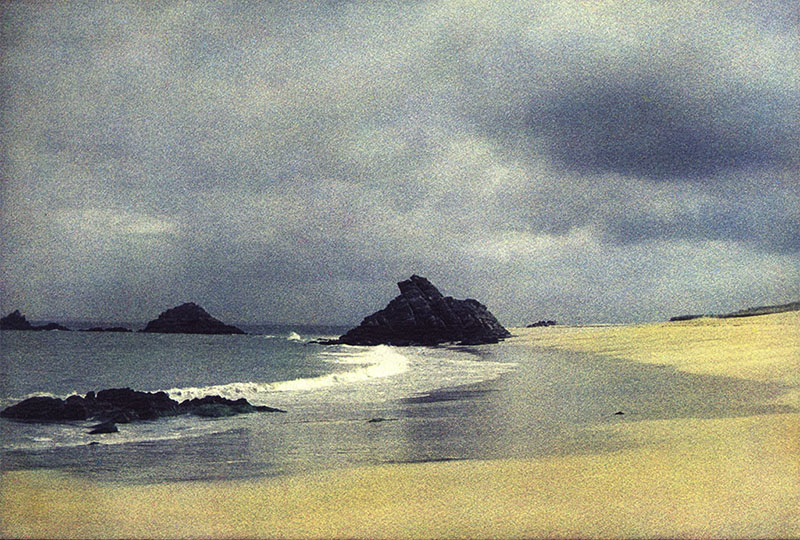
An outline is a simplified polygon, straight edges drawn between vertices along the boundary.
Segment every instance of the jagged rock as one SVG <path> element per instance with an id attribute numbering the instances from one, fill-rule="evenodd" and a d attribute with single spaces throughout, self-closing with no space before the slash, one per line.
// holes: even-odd
<path id="1" fill-rule="evenodd" d="M 413 274 L 410 279 L 397 283 L 401 293 L 383 309 L 365 318 L 359 326 L 347 332 L 334 342 L 352 345 L 433 345 L 449 342 L 460 342 L 464 344 L 474 344 L 493 343 L 510 336 L 509 332 L 502 326 L 483 304 L 473 299 L 457 300 L 451 297 L 445 297 L 425 278 Z"/>
<path id="2" fill-rule="evenodd" d="M 15 311 L 0 319 L 0 330 L 13 330 L 36 331 L 45 331 L 54 330 L 69 331 L 70 329 L 56 323 L 49 323 L 39 326 L 35 326 L 26 320 L 25 316 L 21 314 L 19 310 L 15 310 Z"/>
<path id="3" fill-rule="evenodd" d="M 150 321 L 141 332 L 174 333 L 205 334 L 246 334 L 242 330 L 234 326 L 225 324 L 213 317 L 201 307 L 191 302 L 163 311 L 157 319 Z"/>
<path id="4" fill-rule="evenodd" d="M 16 310 L 4 317 L 0 318 L 0 329 L 7 330 L 32 330 L 33 327 L 20 312 L 19 310 Z"/>
<path id="5" fill-rule="evenodd" d="M 214 395 L 185 401 L 179 404 L 164 392 L 153 393 L 137 391 L 127 388 L 116 388 L 87 393 L 85 397 L 73 395 L 64 400 L 50 397 L 32 397 L 7 408 L 0 412 L 0 416 L 19 420 L 41 422 L 52 422 L 82 420 L 93 418 L 101 419 L 105 423 L 126 423 L 138 420 L 153 420 L 161 417 L 185 414 L 194 414 L 200 416 L 230 416 L 238 414 L 258 412 L 286 412 L 279 409 L 265 406 L 253 406 L 245 399 L 231 400 Z"/>

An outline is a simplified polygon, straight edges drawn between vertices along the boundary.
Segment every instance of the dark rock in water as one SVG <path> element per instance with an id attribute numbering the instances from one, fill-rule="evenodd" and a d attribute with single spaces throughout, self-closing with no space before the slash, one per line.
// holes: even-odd
<path id="1" fill-rule="evenodd" d="M 200 416 L 209 417 L 219 417 L 258 412 L 286 412 L 279 409 L 262 406 L 253 406 L 245 399 L 231 400 L 216 395 L 183 401 L 179 406 L 181 410 Z"/>
<path id="2" fill-rule="evenodd" d="M 401 294 L 391 301 L 386 308 L 365 318 L 360 325 L 340 337 L 335 343 L 354 345 L 433 345 L 449 342 L 460 342 L 464 344 L 495 343 L 511 335 L 496 319 L 484 305 L 473 299 L 459 300 L 444 296 L 425 278 L 414 275 L 408 280 L 397 283 Z"/>
<path id="3" fill-rule="evenodd" d="M 30 421 L 37 421 L 52 422 L 65 420 L 65 404 L 63 400 L 55 398 L 54 397 L 32 397 L 7 408 L 0 412 L 0 416 L 7 418 Z"/>
<path id="4" fill-rule="evenodd" d="M 51 422 L 85 420 L 91 418 L 97 418 L 111 424 L 124 423 L 140 420 L 153 420 L 161 417 L 188 414 L 203 416 L 217 417 L 256 412 L 286 412 L 279 409 L 263 406 L 253 406 L 245 399 L 231 400 L 217 396 L 209 396 L 185 401 L 180 404 L 163 392 L 154 393 L 135 391 L 129 388 L 116 388 L 87 393 L 85 397 L 73 395 L 64 400 L 48 397 L 33 397 L 0 411 L 0 416 L 24 421 Z"/>
<path id="5" fill-rule="evenodd" d="M 13 330 L 36 331 L 46 331 L 53 330 L 70 331 L 70 329 L 56 323 L 48 323 L 44 325 L 38 326 L 31 325 L 26 319 L 25 316 L 21 314 L 19 310 L 15 310 L 15 311 L 0 319 L 0 330 Z"/>
<path id="6" fill-rule="evenodd" d="M 114 421 L 108 421 L 99 424 L 93 427 L 89 432 L 89 434 L 100 434 L 115 433 L 119 431 Z"/>
<path id="7" fill-rule="evenodd" d="M 33 327 L 20 312 L 19 310 L 16 310 L 4 317 L 0 318 L 0 329 L 7 330 L 33 330 Z"/>
<path id="8" fill-rule="evenodd" d="M 157 319 L 150 321 L 141 332 L 172 333 L 207 334 L 246 334 L 242 330 L 234 326 L 225 324 L 213 317 L 201 307 L 193 303 L 186 303 L 162 312 Z"/>
<path id="9" fill-rule="evenodd" d="M 192 414 L 203 417 L 210 417 L 215 418 L 233 416 L 239 413 L 234 408 L 220 404 L 206 404 L 200 406 L 193 410 Z"/>
<path id="10" fill-rule="evenodd" d="M 541 327 L 545 327 L 554 326 L 558 323 L 552 320 L 541 320 L 534 323 L 527 325 L 528 328 Z"/>
<path id="11" fill-rule="evenodd" d="M 72 395 L 67 398 L 64 403 L 64 410 L 63 412 L 65 420 L 84 420 L 90 417 L 90 413 L 85 398 L 76 395 Z"/>
<path id="12" fill-rule="evenodd" d="M 132 330 L 124 327 L 110 327 L 106 328 L 102 327 L 93 327 L 82 331 L 89 332 L 132 332 Z"/>
<path id="13" fill-rule="evenodd" d="M 56 323 L 51 322 L 41 326 L 35 326 L 32 328 L 33 330 L 48 331 L 54 330 L 65 331 L 71 331 L 71 329 Z"/>
<path id="14" fill-rule="evenodd" d="M 129 388 L 103 390 L 97 393 L 96 398 L 97 403 L 106 403 L 111 405 L 110 411 L 115 414 L 120 411 L 135 419 L 144 420 L 150 420 L 165 416 L 178 415 L 178 403 L 170 398 L 165 392 L 152 393 L 135 391 Z"/>

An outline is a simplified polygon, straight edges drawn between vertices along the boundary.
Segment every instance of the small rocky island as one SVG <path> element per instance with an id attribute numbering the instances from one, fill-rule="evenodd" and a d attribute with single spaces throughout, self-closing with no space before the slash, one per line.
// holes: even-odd
<path id="1" fill-rule="evenodd" d="M 149 322 L 140 332 L 167 333 L 208 334 L 246 334 L 243 330 L 231 325 L 226 324 L 213 317 L 201 307 L 194 303 L 189 302 L 162 312 L 157 318 Z"/>
<path id="2" fill-rule="evenodd" d="M 47 331 L 51 330 L 70 331 L 70 329 L 56 323 L 49 323 L 37 326 L 31 324 L 19 310 L 15 310 L 7 316 L 0 318 L 0 330 L 11 330 L 34 331 Z"/>
<path id="3" fill-rule="evenodd" d="M 286 412 L 275 408 L 251 405 L 246 399 L 231 400 L 215 395 L 178 402 L 172 399 L 164 392 L 155 393 L 136 391 L 129 388 L 117 388 L 88 393 L 84 396 L 72 395 L 65 400 L 42 396 L 29 398 L 5 409 L 0 412 L 0 417 L 29 422 L 50 422 L 79 421 L 95 419 L 101 422 L 89 433 L 108 433 L 117 431 L 116 424 L 187 414 L 206 417 L 218 417 L 257 412 Z"/>
<path id="4" fill-rule="evenodd" d="M 556 321 L 552 320 L 540 320 L 536 322 L 531 324 L 527 324 L 527 328 L 546 327 L 554 326 L 557 324 Z"/>
<path id="5" fill-rule="evenodd" d="M 132 332 L 132 330 L 125 327 L 117 326 L 119 327 L 92 327 L 81 331 L 88 332 L 102 332 L 121 333 Z"/>
<path id="6" fill-rule="evenodd" d="M 476 344 L 495 343 L 511 335 L 481 303 L 472 299 L 460 300 L 444 296 L 426 278 L 414 275 L 410 279 L 397 283 L 401 294 L 393 299 L 384 309 L 366 317 L 358 327 L 352 329 L 338 339 L 331 342 L 352 345 L 375 345 L 382 344 L 402 346 L 413 345 L 435 345 L 443 343 L 456 342 L 463 344 Z"/>

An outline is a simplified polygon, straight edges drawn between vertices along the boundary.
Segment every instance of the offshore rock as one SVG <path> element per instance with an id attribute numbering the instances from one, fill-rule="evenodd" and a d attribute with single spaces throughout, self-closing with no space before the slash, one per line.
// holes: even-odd
<path id="1" fill-rule="evenodd" d="M 365 318 L 360 325 L 340 337 L 335 343 L 354 345 L 375 345 L 382 344 L 403 346 L 410 345 L 433 345 L 450 342 L 459 342 L 463 344 L 476 344 L 495 343 L 511 335 L 483 305 L 474 299 L 459 300 L 444 296 L 426 278 L 414 275 L 410 279 L 397 283 L 401 293 L 383 309 Z"/>
<path id="2" fill-rule="evenodd" d="M 35 326 L 28 322 L 24 315 L 21 314 L 19 310 L 17 310 L 4 317 L 0 318 L 0 330 L 12 330 L 35 331 L 45 331 L 54 330 L 69 331 L 70 329 L 56 323 L 49 323 L 39 326 Z"/>
<path id="3" fill-rule="evenodd" d="M 189 302 L 162 312 L 157 319 L 151 320 L 141 332 L 171 333 L 206 334 L 245 334 L 244 331 L 234 326 L 225 324 L 213 317 L 201 307 L 194 303 Z"/>
<path id="4" fill-rule="evenodd" d="M 531 324 L 527 324 L 527 328 L 544 327 L 554 326 L 557 324 L 556 321 L 550 320 L 541 320 Z"/>
<path id="5" fill-rule="evenodd" d="M 20 312 L 19 310 L 16 310 L 4 317 L 0 318 L 0 329 L 7 330 L 33 330 L 33 327 Z"/>
<path id="6" fill-rule="evenodd" d="M 89 332 L 116 332 L 123 333 L 132 332 L 132 330 L 125 327 L 118 326 L 120 327 L 93 327 L 82 331 Z"/>

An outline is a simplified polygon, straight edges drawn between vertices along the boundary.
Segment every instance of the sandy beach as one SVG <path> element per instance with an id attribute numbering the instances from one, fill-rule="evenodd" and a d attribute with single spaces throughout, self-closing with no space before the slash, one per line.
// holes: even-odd
<path id="1" fill-rule="evenodd" d="M 671 418 L 598 424 L 593 430 L 627 443 L 620 449 L 526 459 L 469 460 L 369 466 L 252 480 L 131 485 L 92 481 L 46 470 L 4 472 L 1 486 L 0 527 L 3 537 L 164 537 L 321 537 L 417 538 L 464 537 L 795 537 L 800 535 L 800 406 L 800 312 L 735 319 L 708 319 L 643 325 L 517 329 L 511 342 L 534 352 L 550 349 L 584 354 L 587 362 L 600 357 L 621 362 L 666 366 L 683 372 L 770 384 L 782 390 L 762 404 L 774 413 Z"/>

